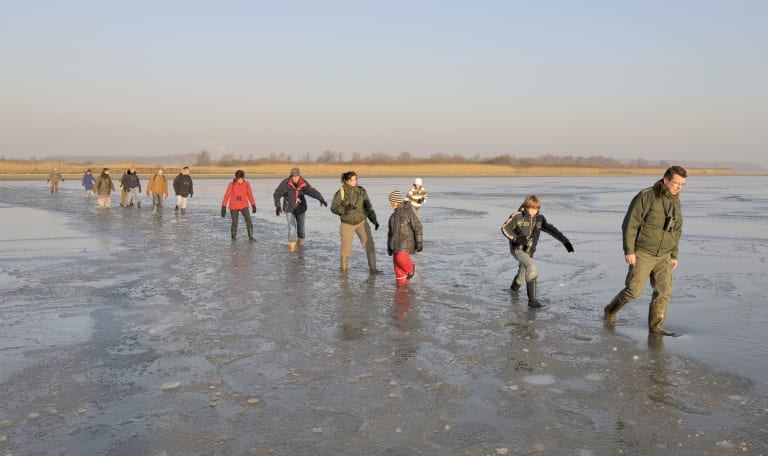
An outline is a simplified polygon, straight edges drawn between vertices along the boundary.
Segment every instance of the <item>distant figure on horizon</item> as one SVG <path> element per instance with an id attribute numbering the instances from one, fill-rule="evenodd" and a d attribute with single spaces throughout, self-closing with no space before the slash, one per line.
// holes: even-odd
<path id="1" fill-rule="evenodd" d="M 193 197 L 193 182 L 190 176 L 190 166 L 185 166 L 175 178 L 173 182 L 173 186 L 176 197 L 176 201 L 175 212 L 178 212 L 181 206 L 181 215 L 185 215 L 187 206 L 187 199 Z"/>
<path id="2" fill-rule="evenodd" d="M 243 170 L 237 170 L 233 181 L 228 184 L 224 197 L 221 204 L 221 217 L 225 219 L 227 206 L 229 206 L 232 221 L 231 228 L 231 239 L 235 242 L 238 223 L 238 215 L 242 215 L 246 225 L 249 241 L 255 241 L 253 234 L 253 226 L 250 214 L 248 212 L 249 203 L 254 215 L 257 210 L 255 201 L 250 184 L 245 179 L 245 174 Z"/>
<path id="3" fill-rule="evenodd" d="M 410 254 L 414 252 L 421 252 L 423 248 L 423 232 L 422 225 L 415 213 L 412 209 L 410 203 L 404 200 L 400 191 L 394 190 L 388 197 L 393 212 L 388 221 L 387 252 L 392 258 L 396 284 L 401 285 L 407 284 L 413 277 L 415 273 L 415 267 L 410 259 Z"/>
<path id="4" fill-rule="evenodd" d="M 51 194 L 59 191 L 59 180 L 65 182 L 61 174 L 58 170 L 58 168 L 54 168 L 49 174 L 47 181 L 51 184 L 50 188 Z"/>
<path id="5" fill-rule="evenodd" d="M 94 191 L 93 190 L 96 180 L 92 173 L 90 168 L 85 170 L 82 180 L 82 185 L 85 189 L 86 193 L 86 197 L 90 197 L 94 195 Z"/>
<path id="6" fill-rule="evenodd" d="M 122 188 L 126 196 L 125 197 L 123 206 L 128 207 L 133 206 L 135 200 L 138 209 L 140 206 L 140 202 L 141 186 L 139 178 L 136 171 L 135 166 L 131 166 L 127 172 L 123 176 L 121 180 Z"/>
<path id="7" fill-rule="evenodd" d="M 98 195 L 98 204 L 99 208 L 104 209 L 104 208 L 109 209 L 111 205 L 111 192 L 115 191 L 115 187 L 110 175 L 110 168 L 103 168 L 101 175 L 96 179 L 95 186 L 96 192 Z"/>
<path id="8" fill-rule="evenodd" d="M 539 197 L 535 195 L 528 195 L 525 199 L 519 210 L 510 215 L 501 228 L 502 233 L 509 241 L 510 252 L 519 263 L 519 273 L 523 273 L 525 277 L 529 307 L 537 310 L 546 306 L 537 300 L 537 282 L 538 272 L 533 258 L 541 231 L 545 232 L 561 242 L 569 253 L 574 253 L 573 246 L 566 236 L 561 233 L 554 225 L 550 224 L 540 212 L 541 203 Z M 511 289 L 516 290 L 514 281 Z"/>
<path id="9" fill-rule="evenodd" d="M 407 200 L 409 201 L 412 208 L 418 218 L 420 218 L 420 212 L 421 206 L 427 202 L 428 196 L 425 188 L 423 187 L 421 178 L 416 178 L 411 188 L 407 194 Z"/>
<path id="10" fill-rule="evenodd" d="M 353 239 L 356 233 L 366 253 L 370 272 L 375 275 L 382 274 L 376 267 L 375 247 L 372 233 L 366 219 L 371 221 L 378 231 L 379 225 L 375 212 L 365 189 L 358 185 L 358 176 L 353 170 L 341 174 L 342 187 L 335 193 L 330 210 L 333 213 L 340 216 L 341 256 L 341 270 L 345 272 L 348 268 L 348 259 L 352 249 Z"/>
<path id="11" fill-rule="evenodd" d="M 626 262 L 629 266 L 624 287 L 604 309 L 604 320 L 610 324 L 615 322 L 617 313 L 624 305 L 640 296 L 649 278 L 653 290 L 648 319 L 649 333 L 659 335 L 679 336 L 679 333 L 664 330 L 663 325 L 672 289 L 673 270 L 678 266 L 678 255 L 679 241 L 682 233 L 683 219 L 679 194 L 686 182 L 687 172 L 682 166 L 673 166 L 667 169 L 663 177 L 652 186 L 641 191 L 632 199 L 622 223 L 623 247 Z"/>
<path id="12" fill-rule="evenodd" d="M 282 180 L 275 190 L 273 195 L 276 211 L 276 216 L 280 216 L 283 211 L 285 213 L 288 225 L 288 233 L 289 249 L 291 252 L 295 251 L 296 245 L 302 246 L 305 238 L 305 217 L 308 205 L 305 196 L 309 196 L 318 200 L 321 206 L 326 207 L 328 206 L 321 193 L 309 184 L 301 175 L 298 166 L 291 169 L 289 177 Z"/>
<path id="13" fill-rule="evenodd" d="M 163 168 L 157 170 L 156 174 L 152 176 L 147 187 L 147 197 L 152 197 L 153 205 L 153 213 L 162 213 L 162 205 L 163 199 L 168 199 L 168 185 L 167 180 L 163 173 Z"/>

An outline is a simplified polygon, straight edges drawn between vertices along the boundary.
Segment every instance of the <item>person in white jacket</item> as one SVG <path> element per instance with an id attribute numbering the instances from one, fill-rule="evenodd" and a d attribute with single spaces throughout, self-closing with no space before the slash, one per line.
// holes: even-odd
<path id="1" fill-rule="evenodd" d="M 428 196 L 425 188 L 423 187 L 421 178 L 416 178 L 413 185 L 409 191 L 408 190 L 407 199 L 416 214 L 419 219 L 420 217 L 420 210 L 421 206 L 427 202 Z"/>

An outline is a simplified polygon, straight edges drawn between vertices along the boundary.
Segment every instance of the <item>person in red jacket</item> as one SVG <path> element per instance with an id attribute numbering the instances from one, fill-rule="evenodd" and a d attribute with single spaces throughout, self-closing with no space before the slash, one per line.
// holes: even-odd
<path id="1" fill-rule="evenodd" d="M 254 241 L 252 220 L 248 210 L 249 204 L 254 214 L 256 213 L 256 205 L 250 184 L 245 179 L 245 174 L 243 170 L 237 170 L 233 182 L 229 183 L 221 205 L 221 216 L 225 219 L 227 205 L 229 205 L 232 220 L 231 229 L 231 236 L 233 241 L 236 240 L 236 234 L 238 222 L 238 215 L 242 214 L 245 220 L 248 236 L 250 241 Z"/>

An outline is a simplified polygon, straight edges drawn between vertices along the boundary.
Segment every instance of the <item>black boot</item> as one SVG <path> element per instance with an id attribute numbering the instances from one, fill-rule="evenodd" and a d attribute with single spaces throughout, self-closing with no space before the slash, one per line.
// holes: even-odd
<path id="1" fill-rule="evenodd" d="M 519 284 L 516 280 L 514 281 L 513 281 L 510 287 L 510 288 L 513 292 L 517 292 L 520 290 L 521 286 L 521 284 Z"/>
<path id="2" fill-rule="evenodd" d="M 231 232 L 231 237 L 232 241 L 235 241 L 236 239 L 236 232 L 237 231 L 233 230 Z"/>
<path id="3" fill-rule="evenodd" d="M 185 215 L 186 213 L 186 209 L 182 208 L 181 211 L 181 215 Z"/>
<path id="4" fill-rule="evenodd" d="M 253 227 L 251 226 L 252 227 L 247 227 L 247 230 L 249 241 L 255 241 L 255 239 L 253 236 Z"/>
<path id="5" fill-rule="evenodd" d="M 528 306 L 533 309 L 538 309 L 546 307 L 545 305 L 540 302 L 536 299 L 537 294 L 536 279 L 534 279 L 526 282 L 528 299 Z"/>
<path id="6" fill-rule="evenodd" d="M 177 214 L 179 209 L 178 205 L 176 205 L 174 210 Z"/>

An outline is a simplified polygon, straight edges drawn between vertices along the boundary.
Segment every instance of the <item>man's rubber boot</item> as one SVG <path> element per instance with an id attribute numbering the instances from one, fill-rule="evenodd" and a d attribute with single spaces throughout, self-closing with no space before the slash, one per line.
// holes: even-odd
<path id="1" fill-rule="evenodd" d="M 520 282 L 519 284 L 516 280 L 514 281 L 513 281 L 510 287 L 510 288 L 513 292 L 517 292 L 520 290 L 521 286 Z"/>
<path id="2" fill-rule="evenodd" d="M 252 227 L 247 227 L 247 231 L 248 237 L 251 242 L 255 241 L 255 239 L 253 235 L 253 227 L 251 226 Z"/>
<path id="3" fill-rule="evenodd" d="M 232 241 L 235 241 L 236 239 L 236 231 L 231 231 L 231 237 Z"/>
<path id="4" fill-rule="evenodd" d="M 177 214 L 179 210 L 179 209 L 178 205 L 176 205 L 174 210 Z"/>
<path id="5" fill-rule="evenodd" d="M 137 201 L 137 208 L 140 208 L 141 206 L 141 205 L 140 201 Z"/>
<path id="6" fill-rule="evenodd" d="M 342 256 L 341 257 L 340 267 L 341 271 L 347 271 L 348 267 L 348 257 Z"/>
<path id="7" fill-rule="evenodd" d="M 186 209 L 182 208 L 181 211 L 181 215 L 185 215 L 186 213 Z"/>
<path id="8" fill-rule="evenodd" d="M 528 299 L 528 306 L 533 309 L 540 309 L 546 307 L 545 305 L 540 302 L 536 299 L 537 293 L 536 278 L 527 282 L 526 283 Z"/>
<path id="9" fill-rule="evenodd" d="M 620 309 L 626 304 L 620 301 L 617 294 L 609 304 L 604 307 L 604 320 L 607 322 L 616 322 L 616 316 Z"/>
<path id="10" fill-rule="evenodd" d="M 296 248 L 296 243 L 294 242 L 289 242 L 289 248 L 290 252 L 294 252 Z"/>
<path id="11" fill-rule="evenodd" d="M 384 273 L 376 268 L 376 263 L 375 252 L 367 252 L 367 258 L 370 271 L 370 273 L 374 275 L 379 275 Z"/>
<path id="12" fill-rule="evenodd" d="M 297 245 L 299 246 L 303 246 L 304 242 L 304 239 L 299 237 L 298 239 L 297 237 Z"/>
<path id="13" fill-rule="evenodd" d="M 664 336 L 678 337 L 682 334 L 674 332 L 664 330 L 663 327 L 662 328 L 665 318 L 667 304 L 656 303 L 652 302 L 649 308 L 649 333 Z"/>

